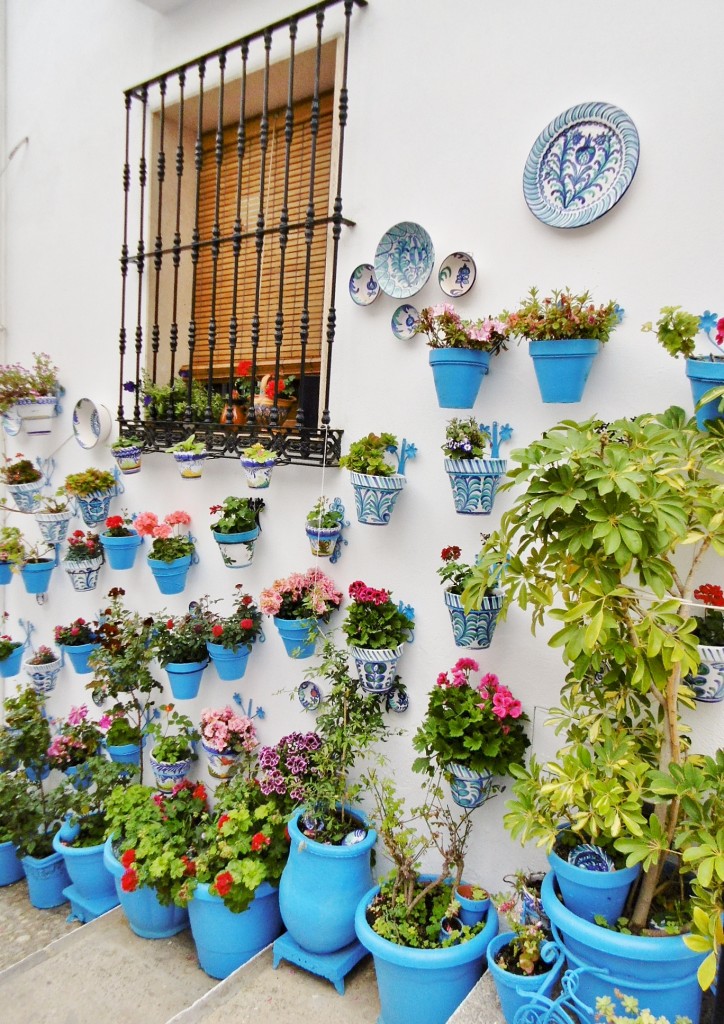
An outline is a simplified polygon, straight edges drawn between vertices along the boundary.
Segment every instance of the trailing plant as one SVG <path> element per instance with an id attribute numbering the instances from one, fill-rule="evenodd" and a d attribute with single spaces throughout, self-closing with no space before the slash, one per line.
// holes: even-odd
<path id="1" fill-rule="evenodd" d="M 434 349 L 448 348 L 478 350 L 496 354 L 507 349 L 508 325 L 502 318 L 489 317 L 474 321 L 461 318 L 452 304 L 444 303 L 422 308 L 414 333 L 427 335 L 427 344 Z"/>
<path id="2" fill-rule="evenodd" d="M 490 434 L 478 424 L 473 416 L 466 420 L 454 418 L 447 423 L 445 435 L 446 439 L 441 448 L 447 458 L 458 460 L 467 460 L 477 458 L 484 458 L 490 442 Z"/>
<path id="3" fill-rule="evenodd" d="M 367 475 L 386 476 L 394 475 L 397 470 L 386 457 L 386 452 L 391 452 L 397 447 L 398 441 L 394 435 L 384 432 L 378 435 L 371 432 L 365 437 L 351 444 L 348 453 L 340 458 L 339 465 L 351 471 Z"/>
<path id="4" fill-rule="evenodd" d="M 225 535 L 250 532 L 260 526 L 259 520 L 260 514 L 265 506 L 264 500 L 260 498 L 240 498 L 233 496 L 226 496 L 221 505 L 217 504 L 210 506 L 210 514 L 215 515 L 220 513 L 220 517 L 210 526 L 211 531 Z"/>
<path id="5" fill-rule="evenodd" d="M 342 602 L 342 593 L 337 590 L 333 580 L 318 568 L 310 568 L 304 573 L 293 573 L 287 577 L 275 580 L 270 587 L 263 589 L 260 595 L 259 606 L 263 613 L 283 619 L 295 619 L 316 618 L 326 622 L 334 611 Z"/>
<path id="6" fill-rule="evenodd" d="M 5 455 L 4 460 L 4 464 L 0 469 L 0 478 L 5 484 L 14 485 L 35 482 L 42 479 L 42 472 L 28 459 L 23 457 L 21 453 L 17 453 L 14 461 Z"/>
<path id="7" fill-rule="evenodd" d="M 401 603 L 393 604 L 389 590 L 371 588 L 359 580 L 350 585 L 348 592 L 353 601 L 346 609 L 346 614 L 342 629 L 351 645 L 362 648 L 377 649 L 394 649 L 404 642 L 411 641 L 415 625 L 412 610 Z"/>
<path id="8" fill-rule="evenodd" d="M 19 399 L 44 397 L 59 393 L 58 369 L 51 361 L 47 353 L 33 353 L 34 363 L 30 370 L 17 363 L 0 365 L 0 413 L 7 413 Z"/>
<path id="9" fill-rule="evenodd" d="M 117 484 L 112 472 L 91 467 L 83 471 L 68 475 L 65 480 L 64 487 L 68 494 L 79 497 L 87 497 L 99 492 L 103 492 L 113 490 Z"/>
<path id="10" fill-rule="evenodd" d="M 568 288 L 552 291 L 551 295 L 541 299 L 537 288 L 531 287 L 517 309 L 503 314 L 511 335 L 526 338 L 532 341 L 547 340 L 560 340 L 577 338 L 592 339 L 605 343 L 619 322 L 619 310 L 614 300 L 598 306 L 594 304 L 588 291 L 575 295 Z"/>
<path id="11" fill-rule="evenodd" d="M 190 525 L 191 521 L 190 515 L 181 509 L 165 515 L 164 519 L 161 523 L 155 514 L 150 512 L 143 512 L 135 517 L 134 526 L 138 534 L 143 537 L 151 537 L 153 541 L 148 558 L 168 562 L 193 554 L 195 548 L 193 540 L 189 535 L 180 533 L 180 528 Z"/>
<path id="12" fill-rule="evenodd" d="M 154 715 L 145 728 L 146 735 L 154 738 L 152 754 L 157 761 L 168 763 L 176 763 L 187 759 L 198 760 L 195 745 L 200 740 L 200 733 L 189 717 L 178 711 L 172 702 L 155 708 Z"/>
<path id="13" fill-rule="evenodd" d="M 252 646 L 263 633 L 261 613 L 250 595 L 244 593 L 243 586 L 238 583 L 234 600 L 234 610 L 230 615 L 224 616 L 214 612 L 208 602 L 204 605 L 208 632 L 207 639 L 213 643 L 235 652 L 242 648 L 250 650 Z"/>

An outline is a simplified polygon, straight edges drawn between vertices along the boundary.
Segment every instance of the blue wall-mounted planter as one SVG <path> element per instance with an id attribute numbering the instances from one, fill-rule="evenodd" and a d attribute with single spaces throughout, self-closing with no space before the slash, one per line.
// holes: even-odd
<path id="1" fill-rule="evenodd" d="M 686 374 L 689 379 L 695 407 L 709 390 L 724 384 L 724 361 L 715 362 L 710 360 L 686 359 Z M 714 400 L 706 403 L 699 409 L 695 411 L 697 425 L 700 431 L 706 430 L 706 421 L 724 418 L 724 412 L 719 411 L 720 400 Z"/>
<path id="2" fill-rule="evenodd" d="M 469 409 L 474 406 L 484 375 L 488 373 L 490 354 L 482 351 L 460 348 L 436 348 L 429 351 L 429 363 L 432 369 L 439 408 Z"/>
<path id="3" fill-rule="evenodd" d="M 544 403 L 574 403 L 580 401 L 595 357 L 601 346 L 597 340 L 587 339 L 567 339 L 554 341 L 529 341 L 529 351 L 532 358 L 541 396 Z"/>

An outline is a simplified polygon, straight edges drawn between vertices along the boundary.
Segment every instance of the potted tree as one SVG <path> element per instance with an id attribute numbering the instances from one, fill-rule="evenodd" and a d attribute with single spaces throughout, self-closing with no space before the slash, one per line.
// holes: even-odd
<path id="1" fill-rule="evenodd" d="M 293 573 L 289 576 L 275 580 L 270 587 L 263 589 L 260 595 L 259 605 L 262 612 L 272 616 L 288 655 L 296 659 L 306 659 L 314 655 L 319 629 L 319 623 L 328 621 L 331 615 L 341 604 L 342 594 L 337 590 L 333 580 L 317 568 L 310 568 L 304 573 Z"/>
<path id="2" fill-rule="evenodd" d="M 505 350 L 508 333 L 507 325 L 503 319 L 489 317 L 475 321 L 463 320 L 451 304 L 443 303 L 422 309 L 414 333 L 426 334 L 431 351 L 429 355 L 439 407 L 444 408 L 473 408 L 484 375 L 488 373 L 490 357 Z"/>
<path id="3" fill-rule="evenodd" d="M 412 642 L 414 630 L 414 610 L 409 606 L 393 602 L 389 590 L 371 588 L 358 579 L 350 585 L 348 592 L 353 602 L 347 607 L 342 629 L 346 636 L 358 675 L 361 688 L 367 693 L 380 695 L 388 693 L 395 681 L 398 661 L 403 652 L 403 645 L 407 642 Z"/>
<path id="4" fill-rule="evenodd" d="M 42 488 L 43 473 L 30 460 L 18 453 L 14 461 L 5 455 L 5 463 L 0 470 L 0 478 L 5 484 L 19 511 L 29 512 L 33 510 L 36 497 Z"/>
<path id="5" fill-rule="evenodd" d="M 567 288 L 553 291 L 550 296 L 541 299 L 537 289 L 532 286 L 515 311 L 503 313 L 511 336 L 529 339 L 529 352 L 533 361 L 543 403 L 572 403 L 580 401 L 595 357 L 619 322 L 622 312 L 614 300 L 598 306 L 594 304 L 588 291 L 576 295 Z"/>
<path id="6" fill-rule="evenodd" d="M 135 528 L 139 536 L 153 538 L 152 547 L 147 557 L 147 561 L 161 593 L 168 595 L 182 592 L 185 586 L 187 575 L 195 553 L 195 545 L 193 539 L 189 534 L 180 532 L 181 527 L 189 527 L 192 518 L 184 511 L 178 510 L 166 515 L 161 523 L 155 513 L 147 512 L 139 514 L 134 521 Z"/>
<path id="7" fill-rule="evenodd" d="M 208 624 L 201 608 L 197 606 L 182 616 L 169 616 L 162 612 L 152 626 L 153 649 L 158 662 L 166 672 L 174 699 L 193 699 L 198 695 L 201 679 L 209 661 L 206 643 L 209 633 Z"/>
<path id="8" fill-rule="evenodd" d="M 145 735 L 153 737 L 153 745 L 150 755 L 150 765 L 156 780 L 157 788 L 163 792 L 169 792 L 188 775 L 193 761 L 197 760 L 196 745 L 200 738 L 200 733 L 193 724 L 190 718 L 176 710 L 174 703 L 159 706 L 145 729 Z"/>
<path id="9" fill-rule="evenodd" d="M 499 568 L 489 576 L 489 581 L 485 593 L 480 596 L 480 607 L 466 612 L 461 598 L 465 588 L 472 578 L 474 566 L 459 561 L 463 552 L 456 544 L 442 548 L 441 557 L 443 564 L 437 571 L 445 588 L 444 595 L 445 604 L 448 610 L 456 646 L 474 649 L 487 649 L 491 644 L 503 601 L 503 594 L 499 586 Z"/>
<path id="10" fill-rule="evenodd" d="M 574 962 L 608 968 L 609 982 L 588 974 L 582 982 L 583 999 L 592 1007 L 597 996 L 619 987 L 645 999 L 654 1014 L 665 1010 L 697 1019 L 701 995 L 696 975 L 703 956 L 679 935 L 645 937 L 652 922 L 672 916 L 659 904 L 664 880 L 683 893 L 687 868 L 679 853 L 695 803 L 712 805 L 711 778 L 693 773 L 687 800 L 673 796 L 676 772 L 694 772 L 697 758 L 689 751 L 678 708 L 687 695 L 681 683 L 699 664 L 695 621 L 687 612 L 704 552 L 724 552 L 724 527 L 711 512 L 717 508 L 722 475 L 719 445 L 675 408 L 657 416 L 646 414 L 608 424 L 595 420 L 561 423 L 514 456 L 520 465 L 510 473 L 511 485 L 523 489 L 488 543 L 464 598 L 470 608 L 479 602 L 492 563 L 503 563 L 504 613 L 510 604 L 530 608 L 535 628 L 549 617 L 560 624 L 549 643 L 561 648 L 569 667 L 557 721 L 567 741 L 553 762 L 514 768 L 514 799 L 504 820 L 514 836 L 554 848 L 561 825 L 624 856 L 628 867 L 644 866 L 629 900 L 627 935 L 582 919 L 556 899 L 554 874 L 546 877 L 542 887 L 544 907 Z M 716 889 L 696 889 L 678 913 L 692 920 L 696 938 L 700 922 L 719 917 Z M 714 817 L 709 841 L 716 849 L 718 821 Z"/>
<path id="11" fill-rule="evenodd" d="M 660 316 L 655 325 L 650 321 L 641 326 L 642 332 L 656 332 L 657 340 L 672 357 L 685 356 L 686 374 L 690 382 L 698 429 L 705 430 L 708 421 L 722 418 L 724 414 L 720 409 L 721 389 L 724 378 L 724 358 L 721 347 L 724 342 L 724 318 L 717 319 L 716 315 L 707 313 L 701 316 L 689 313 L 678 306 L 665 306 L 660 309 Z M 712 347 L 705 354 L 697 349 L 696 339 L 700 332 L 704 334 Z M 715 328 L 715 337 L 711 332 Z"/>
<path id="12" fill-rule="evenodd" d="M 12 413 L 19 417 L 27 433 L 32 435 L 49 433 L 52 427 L 52 422 L 58 411 L 58 397 L 62 390 L 58 378 L 58 369 L 51 361 L 47 353 L 33 353 L 34 365 L 28 369 L 19 364 L 5 364 L 0 367 L 0 414 Z"/>
<path id="13" fill-rule="evenodd" d="M 210 510 L 211 514 L 220 516 L 210 527 L 213 536 L 218 545 L 225 566 L 232 569 L 245 568 L 252 564 L 256 540 L 260 532 L 259 518 L 265 504 L 263 499 L 238 498 L 233 496 L 227 496 L 220 505 L 211 505 Z"/>
<path id="14" fill-rule="evenodd" d="M 400 446 L 395 435 L 384 432 L 380 434 L 369 433 L 366 437 L 352 443 L 348 453 L 340 459 L 340 466 L 349 469 L 353 486 L 358 521 L 370 525 L 387 525 L 398 497 L 406 483 L 404 471 L 407 458 L 414 457 L 416 453 L 415 447 L 404 440 Z M 387 458 L 387 453 L 398 456 L 396 467 Z"/>
<path id="15" fill-rule="evenodd" d="M 83 471 L 66 476 L 64 487 L 67 494 L 76 498 L 85 524 L 90 527 L 100 524 L 107 518 L 111 501 L 116 491 L 116 477 L 110 472 L 92 467 Z"/>
<path id="16" fill-rule="evenodd" d="M 99 535 L 92 531 L 75 530 L 68 539 L 68 547 L 63 562 L 63 566 L 71 581 L 74 590 L 78 592 L 85 592 L 96 588 L 100 570 L 104 562 L 104 554 Z"/>
<path id="17" fill-rule="evenodd" d="M 234 681 L 243 678 L 247 667 L 249 656 L 256 642 L 262 642 L 264 638 L 261 614 L 250 595 L 245 594 L 241 585 L 237 585 L 233 612 L 226 617 L 209 608 L 205 611 L 208 629 L 206 646 L 220 679 L 227 681 Z"/>

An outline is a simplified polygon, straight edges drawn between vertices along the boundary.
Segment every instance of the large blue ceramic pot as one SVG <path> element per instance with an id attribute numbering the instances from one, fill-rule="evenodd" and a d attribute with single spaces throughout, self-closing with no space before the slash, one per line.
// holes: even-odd
<path id="1" fill-rule="evenodd" d="M 531 341 L 529 345 L 529 351 L 532 358 L 541 396 L 544 403 L 574 403 L 580 401 L 595 357 L 600 348 L 600 342 L 593 339 L 563 339 L 561 340 Z"/>
<path id="2" fill-rule="evenodd" d="M 106 867 L 113 877 L 117 895 L 122 909 L 133 932 L 142 938 L 153 939 L 169 938 L 186 928 L 189 924 L 188 911 L 175 905 L 163 906 L 159 901 L 154 889 L 147 887 L 141 887 L 132 892 L 127 892 L 122 889 L 121 882 L 125 869 L 113 852 L 113 840 L 110 836 L 104 845 L 103 860 Z"/>
<path id="3" fill-rule="evenodd" d="M 249 907 L 241 913 L 234 913 L 226 907 L 221 897 L 212 895 L 207 884 L 198 883 L 189 906 L 190 924 L 201 968 L 213 978 L 223 979 L 254 956 L 281 934 L 283 927 L 279 911 L 279 894 L 277 889 L 264 882 L 259 886 Z"/>
<path id="4" fill-rule="evenodd" d="M 22 863 L 28 883 L 28 892 L 31 905 L 38 909 L 49 909 L 67 902 L 67 898 L 62 890 L 70 886 L 70 879 L 62 855 L 58 853 L 54 853 L 48 856 L 41 858 L 26 856 L 22 858 Z"/>
<path id="5" fill-rule="evenodd" d="M 351 944 L 355 938 L 355 912 L 360 898 L 369 888 L 372 882 L 370 856 L 377 837 L 374 829 L 368 829 L 364 839 L 351 845 L 329 845 L 312 839 L 303 834 L 299 826 L 301 814 L 289 821 L 290 847 L 289 858 L 282 874 L 279 888 L 280 908 L 283 921 L 292 938 L 303 948 L 313 953 L 333 953 Z M 350 826 L 351 830 L 361 827 L 359 821 Z"/>
<path id="6" fill-rule="evenodd" d="M 73 887 L 66 893 L 72 902 L 75 915 L 85 922 L 90 921 L 118 905 L 119 901 L 113 876 L 104 864 L 104 843 L 88 847 L 77 847 L 64 845 L 59 831 L 53 839 L 53 849 L 62 856 Z"/>
<path id="7" fill-rule="evenodd" d="M 446 948 L 432 949 L 417 949 L 395 944 L 377 934 L 366 920 L 367 908 L 379 891 L 379 887 L 373 887 L 363 894 L 356 911 L 355 922 L 357 938 L 373 956 L 381 1008 L 380 1020 L 387 1024 L 445 1024 L 459 1004 L 463 1001 L 482 975 L 488 945 L 498 931 L 497 913 L 490 908 L 483 930 L 467 942 Z M 421 876 L 423 880 L 433 876 Z"/>
<path id="8" fill-rule="evenodd" d="M 642 1008 L 648 1008 L 655 1017 L 665 1016 L 673 1021 L 678 1015 L 687 1017 L 696 1024 L 699 1020 L 702 992 L 697 980 L 697 971 L 705 955 L 688 949 L 682 936 L 637 936 L 620 933 L 587 921 L 567 909 L 559 899 L 553 874 L 549 872 L 543 880 L 541 895 L 543 907 L 551 922 L 555 939 L 565 948 L 568 967 L 573 970 L 582 967 L 608 972 L 607 978 L 587 973 L 581 974 L 578 994 L 583 1002 L 593 1010 L 597 996 L 608 996 L 615 1000 L 615 989 L 637 998 Z"/>
<path id="9" fill-rule="evenodd" d="M 11 841 L 0 842 L 0 887 L 10 885 L 18 881 L 24 877 L 24 872 L 21 860 L 17 854 L 17 849 Z"/>

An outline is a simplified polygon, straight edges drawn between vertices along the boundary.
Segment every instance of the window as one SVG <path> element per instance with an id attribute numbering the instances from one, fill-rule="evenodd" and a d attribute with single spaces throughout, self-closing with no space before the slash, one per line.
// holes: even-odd
<path id="1" fill-rule="evenodd" d="M 338 461 L 342 432 L 333 428 L 329 405 L 335 326 L 337 248 L 343 224 L 341 188 L 343 141 L 347 117 L 347 64 L 352 10 L 367 0 L 323 0 L 319 4 L 126 91 L 127 114 L 118 422 L 124 434 L 142 434 L 150 450 L 159 450 L 193 432 L 203 437 L 212 455 L 233 456 L 255 438 L 277 449 L 282 460 L 311 464 Z M 220 422 L 219 407 L 233 392 L 240 360 L 248 367 L 248 382 L 255 392 L 269 379 L 293 378 L 296 407 L 285 424 L 273 387 L 266 409 L 248 403 L 246 424 L 232 423 L 231 410 Z M 130 249 L 137 228 L 136 252 Z"/>

